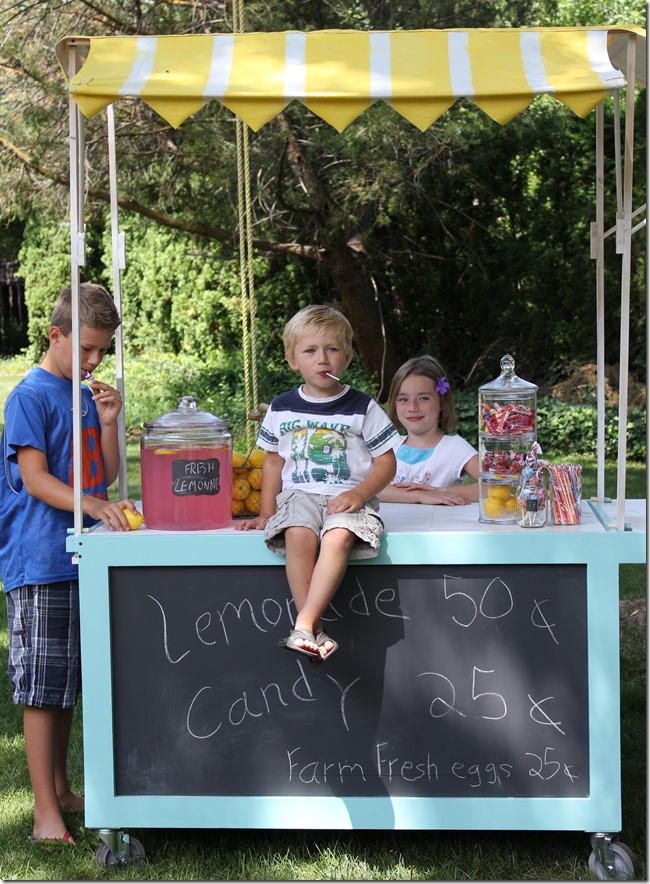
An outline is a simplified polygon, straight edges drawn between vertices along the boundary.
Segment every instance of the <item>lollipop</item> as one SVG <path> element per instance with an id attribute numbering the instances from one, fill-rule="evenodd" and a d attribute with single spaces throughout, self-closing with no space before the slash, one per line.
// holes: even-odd
<path id="1" fill-rule="evenodd" d="M 546 524 L 547 514 L 547 491 L 544 479 L 543 468 L 547 465 L 545 461 L 539 460 L 537 456 L 542 453 L 538 442 L 533 442 L 530 449 L 525 458 L 525 465 L 522 470 L 520 482 L 517 490 L 516 503 L 518 524 L 522 527 L 542 527 Z"/>

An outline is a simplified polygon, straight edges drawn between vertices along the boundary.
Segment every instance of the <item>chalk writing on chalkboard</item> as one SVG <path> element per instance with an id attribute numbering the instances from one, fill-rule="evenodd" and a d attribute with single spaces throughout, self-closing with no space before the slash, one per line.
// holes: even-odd
<path id="1" fill-rule="evenodd" d="M 116 794 L 409 796 L 584 797 L 589 795 L 586 568 L 580 565 L 516 566 L 351 566 L 326 616 L 328 629 L 341 645 L 334 659 L 319 667 L 276 646 L 289 630 L 295 614 L 282 565 L 247 567 L 112 567 L 110 585 Z"/>
<path id="2" fill-rule="evenodd" d="M 220 487 L 220 461 L 216 458 L 207 458 L 190 460 L 184 459 L 176 459 L 172 461 L 172 493 L 177 496 L 200 495 L 215 495 L 219 493 Z"/>

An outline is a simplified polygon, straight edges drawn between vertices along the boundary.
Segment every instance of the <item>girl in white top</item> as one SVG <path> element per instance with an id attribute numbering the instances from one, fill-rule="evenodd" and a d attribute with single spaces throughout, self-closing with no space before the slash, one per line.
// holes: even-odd
<path id="1" fill-rule="evenodd" d="M 378 495 L 382 501 L 452 505 L 465 505 L 478 500 L 478 484 L 479 460 L 477 450 L 459 435 L 447 435 L 453 429 L 456 417 L 454 403 L 443 368 L 433 357 L 426 355 L 408 360 L 395 374 L 389 394 L 388 415 L 399 430 L 406 431 L 406 436 L 400 436 L 396 442 L 397 471 L 393 482 Z M 463 485 L 466 475 L 475 481 Z"/>

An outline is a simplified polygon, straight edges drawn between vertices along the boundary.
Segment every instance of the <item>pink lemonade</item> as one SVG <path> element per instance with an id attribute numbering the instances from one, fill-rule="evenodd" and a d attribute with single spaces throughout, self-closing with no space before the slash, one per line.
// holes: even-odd
<path id="1" fill-rule="evenodd" d="M 227 527 L 232 524 L 232 459 L 230 446 L 210 444 L 200 445 L 186 445 L 173 449 L 163 446 L 146 446 L 143 438 L 141 446 L 143 511 L 146 527 L 163 530 L 207 530 Z"/>

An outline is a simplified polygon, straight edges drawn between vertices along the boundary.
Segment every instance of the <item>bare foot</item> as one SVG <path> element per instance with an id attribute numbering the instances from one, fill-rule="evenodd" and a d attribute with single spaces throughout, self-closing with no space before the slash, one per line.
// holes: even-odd
<path id="1" fill-rule="evenodd" d="M 315 641 L 298 637 L 294 639 L 294 643 L 299 647 L 311 652 L 318 654 L 319 653 L 319 649 Z"/>
<path id="2" fill-rule="evenodd" d="M 85 801 L 84 796 L 69 791 L 69 792 L 58 796 L 59 805 L 62 812 L 83 812 L 85 805 Z"/>
<path id="3" fill-rule="evenodd" d="M 297 620 L 292 631 L 292 641 L 295 646 L 313 654 L 319 654 L 319 650 L 311 628 L 302 624 L 298 624 Z M 302 631 L 303 635 L 296 635 L 296 633 Z"/>
<path id="4" fill-rule="evenodd" d="M 324 644 L 319 647 L 318 649 L 322 659 L 325 659 L 330 653 L 333 649 L 334 645 L 333 641 L 327 639 Z"/>
<path id="5" fill-rule="evenodd" d="M 338 643 L 331 639 L 324 630 L 321 624 L 314 632 L 318 653 L 323 661 L 338 649 Z"/>
<path id="6" fill-rule="evenodd" d="M 40 819 L 38 823 L 34 820 L 34 825 L 32 839 L 37 842 L 48 842 L 52 841 L 64 843 L 75 844 L 74 840 L 71 836 L 61 816 L 57 818 L 50 818 Z"/>

